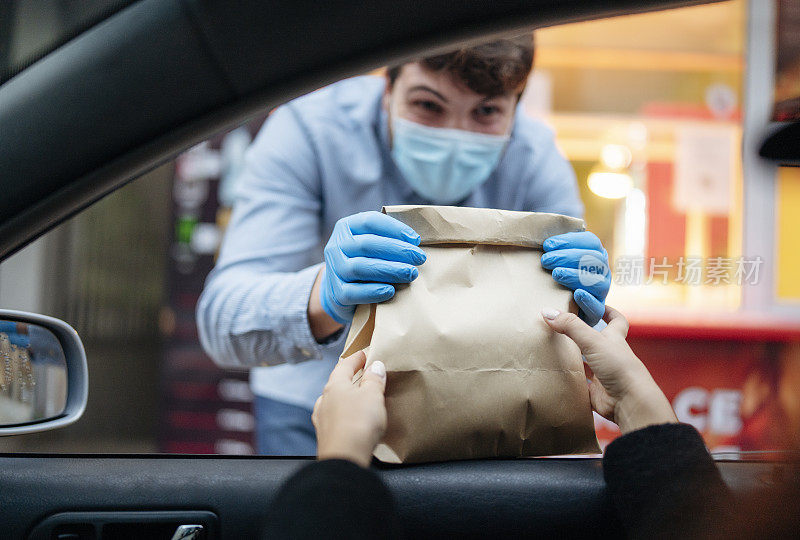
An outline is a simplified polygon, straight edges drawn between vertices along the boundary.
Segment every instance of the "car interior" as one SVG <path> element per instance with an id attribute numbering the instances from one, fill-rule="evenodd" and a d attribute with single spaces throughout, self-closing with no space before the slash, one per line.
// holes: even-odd
<path id="1" fill-rule="evenodd" d="M 0 167 L 0 261 L 9 261 L 49 233 L 98 240 L 111 234 L 115 223 L 91 212 L 111 201 L 122 212 L 133 212 L 141 227 L 130 231 L 131 245 L 149 243 L 147 228 L 155 223 L 179 237 L 200 222 L 220 220 L 219 214 L 185 218 L 179 212 L 163 223 L 117 196 L 137 190 L 166 205 L 175 194 L 163 179 L 172 165 L 191 177 L 190 167 L 211 166 L 202 160 L 222 148 L 224 133 L 247 133 L 247 144 L 271 110 L 288 101 L 346 77 L 377 72 L 385 66 L 497 37 L 585 22 L 717 4 L 700 0 L 479 0 L 459 2 L 401 0 L 264 2 L 256 0 L 132 0 L 100 3 L 25 59 L 3 58 L 13 40 L 4 41 L 2 15 L 12 15 L 14 1 L 0 8 Z M 42 405 L 23 420 L 1 410 L 0 453 L 0 536 L 7 538 L 258 538 L 267 508 L 284 481 L 314 458 L 249 455 L 244 439 L 227 441 L 229 446 L 165 443 L 153 454 L 147 446 L 98 446 L 95 452 L 59 434 L 80 428 L 85 407 L 103 408 L 102 400 L 132 405 L 120 392 L 152 396 L 161 388 L 143 387 L 141 371 L 174 385 L 169 370 L 156 364 L 107 363 L 92 352 L 125 348 L 108 338 L 100 347 L 90 347 L 81 327 L 81 309 L 61 305 L 65 321 L 5 304 L 3 290 L 24 288 L 24 282 L 6 284 L 0 267 L 0 321 L 39 327 L 60 345 L 59 362 L 49 367 L 61 388 L 56 410 Z M 408 465 L 372 464 L 394 495 L 406 537 L 620 537 L 624 534 L 605 486 L 600 455 L 456 461 Z M 784 302 L 777 313 L 757 312 L 750 333 L 742 335 L 735 316 L 705 328 L 689 315 L 677 313 L 672 324 L 648 323 L 631 336 L 644 340 L 662 331 L 640 350 L 659 358 L 686 355 L 696 344 L 697 357 L 727 356 L 748 367 L 752 358 L 783 358 L 779 345 L 800 341 L 800 309 Z M 745 110 L 727 116 L 744 155 L 730 166 L 743 177 L 745 197 L 731 223 L 688 217 L 686 227 L 729 227 L 721 242 L 757 245 L 766 226 L 773 235 L 771 216 L 764 217 L 760 228 L 741 230 L 741 215 L 756 214 L 773 192 L 746 183 L 748 177 L 800 164 L 800 122 L 772 120 L 765 109 L 754 115 L 753 92 L 735 88 Z M 726 484 L 738 495 L 800 480 L 796 451 L 742 452 L 723 436 L 727 428 L 731 382 L 707 391 L 691 381 L 692 370 L 672 403 L 679 418 L 719 426 L 717 440 L 706 439 Z M 197 329 L 176 310 L 162 310 L 140 329 L 174 336 Z M 202 288 L 203 275 L 179 270 L 197 263 L 160 240 L 159 246 L 178 261 L 166 280 L 192 276 L 191 290 Z M 779 279 L 743 300 L 721 294 L 712 301 L 735 311 L 743 301 L 759 307 L 784 282 Z M 219 375 L 213 380 L 233 396 L 242 391 L 247 372 Z M 47 256 L 56 281 L 74 261 L 58 251 Z M 117 356 L 158 355 L 160 350 L 144 345 L 114 351 Z M 590 120 L 563 115 L 557 131 L 584 128 Z M 119 385 L 95 395 L 92 384 L 94 371 Z M 148 298 L 150 290 L 142 280 L 140 289 L 120 291 L 119 298 Z M 174 304 L 191 303 L 188 285 L 175 285 Z M 733 0 L 746 14 L 758 13 L 758 0 Z M 218 238 L 207 229 L 211 245 L 202 259 L 212 266 Z M 153 414 L 164 401 L 125 413 L 132 416 Z M 39 449 L 23 443 L 57 428 Z M 81 216 L 97 225 L 58 229 Z M 725 109 L 729 93 L 719 87 L 712 97 Z M 769 238 L 775 251 L 791 247 L 791 240 Z M 253 422 L 231 408 L 229 422 Z M 186 349 L 174 348 L 174 366 L 183 361 Z M 197 391 L 196 381 L 180 381 L 185 392 Z M 669 370 L 666 363 L 653 364 L 654 377 Z M 121 281 L 127 270 L 118 266 L 108 271 Z M 601 440 L 612 427 L 594 423 Z M 81 263 L 104 265 L 102 253 Z M 141 253 L 143 271 L 157 263 Z M 0 386 L 0 409 L 5 407 L 6 382 Z M 109 432 L 126 430 L 109 422 L 100 429 Z M 648 111 L 658 116 L 667 106 L 656 103 Z M 698 297 L 694 305 L 701 311 L 710 300 Z M 787 177 L 783 185 L 791 187 L 798 177 Z M 657 118 L 652 125 L 662 128 L 669 123 Z M 647 301 L 669 303 L 657 294 Z M 758 44 L 749 46 L 748 54 L 758 54 Z M 649 219 L 673 219 L 667 212 Z M 188 424 L 201 416 L 180 416 Z M 694 115 L 686 108 L 669 114 Z M 742 24 L 759 25 L 758 16 Z M 636 294 L 622 298 L 632 306 Z M 747 70 L 761 69 L 749 60 Z"/>

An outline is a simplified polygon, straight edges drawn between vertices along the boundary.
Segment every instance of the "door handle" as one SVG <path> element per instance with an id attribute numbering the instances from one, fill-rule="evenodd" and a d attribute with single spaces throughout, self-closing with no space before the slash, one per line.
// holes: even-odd
<path id="1" fill-rule="evenodd" d="M 28 540 L 49 540 L 62 537 L 71 539 L 112 540 L 116 538 L 159 538 L 175 540 L 217 540 L 220 535 L 218 519 L 214 512 L 195 510 L 171 511 L 154 510 L 156 511 L 126 511 L 64 512 L 52 515 L 43 519 L 29 534 Z"/>
<path id="2" fill-rule="evenodd" d="M 173 535 L 171 540 L 196 540 L 202 537 L 205 529 L 204 529 L 203 525 L 195 524 L 186 524 L 178 526 L 178 527 Z"/>

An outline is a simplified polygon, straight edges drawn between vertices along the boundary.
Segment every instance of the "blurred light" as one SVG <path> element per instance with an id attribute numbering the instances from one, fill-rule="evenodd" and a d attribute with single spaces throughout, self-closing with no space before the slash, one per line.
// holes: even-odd
<path id="1" fill-rule="evenodd" d="M 716 83 L 711 85 L 706 89 L 705 96 L 705 101 L 706 105 L 714 117 L 720 119 L 730 118 L 736 111 L 738 103 L 738 98 L 736 93 L 729 85 L 722 83 Z"/>
<path id="2" fill-rule="evenodd" d="M 624 253 L 629 256 L 644 256 L 646 225 L 646 198 L 644 192 L 639 189 L 632 189 L 625 199 L 624 232 Z"/>
<path id="3" fill-rule="evenodd" d="M 607 167 L 611 169 L 625 169 L 631 164 L 632 156 L 630 149 L 627 146 L 615 144 L 606 144 L 601 151 L 601 162 Z"/>
<path id="4" fill-rule="evenodd" d="M 633 188 L 634 183 L 631 175 L 626 172 L 612 171 L 599 168 L 591 172 L 587 180 L 590 190 L 597 195 L 605 198 L 614 199 L 624 198 Z"/>
<path id="5" fill-rule="evenodd" d="M 222 234 L 218 226 L 214 223 L 197 223 L 191 234 L 190 245 L 193 251 L 198 254 L 205 255 L 211 255 L 215 254 L 220 244 Z"/>
<path id="6" fill-rule="evenodd" d="M 636 121 L 638 122 L 631 122 L 628 127 L 628 139 L 632 147 L 637 150 L 644 150 L 647 144 L 648 134 L 648 130 L 644 123 Z"/>

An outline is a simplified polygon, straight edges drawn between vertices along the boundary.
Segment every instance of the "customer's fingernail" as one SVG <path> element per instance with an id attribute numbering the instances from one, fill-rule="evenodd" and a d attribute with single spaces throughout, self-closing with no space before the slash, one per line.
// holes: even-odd
<path id="1" fill-rule="evenodd" d="M 370 371 L 382 378 L 386 378 L 386 369 L 384 363 L 379 360 L 375 360 L 370 366 Z"/>
<path id="2" fill-rule="evenodd" d="M 560 311 L 550 308 L 545 308 L 541 310 L 541 312 L 542 316 L 547 319 L 552 320 L 559 316 L 560 315 Z"/>

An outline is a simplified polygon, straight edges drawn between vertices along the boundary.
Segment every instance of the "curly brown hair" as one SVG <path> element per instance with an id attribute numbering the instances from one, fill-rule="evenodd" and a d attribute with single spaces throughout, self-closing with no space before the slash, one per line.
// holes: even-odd
<path id="1" fill-rule="evenodd" d="M 520 96 L 533 66 L 534 52 L 534 42 L 532 33 L 517 37 L 497 40 L 417 60 L 426 67 L 434 71 L 446 70 L 476 93 L 492 97 L 513 92 Z M 386 72 L 391 86 L 400 74 L 403 64 L 389 67 Z"/>

